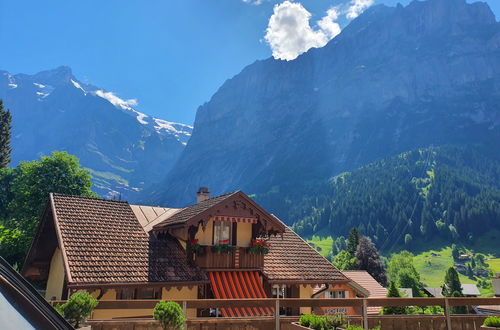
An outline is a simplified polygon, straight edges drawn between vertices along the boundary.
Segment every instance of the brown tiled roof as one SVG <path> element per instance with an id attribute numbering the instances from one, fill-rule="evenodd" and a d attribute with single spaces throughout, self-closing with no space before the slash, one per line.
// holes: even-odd
<path id="1" fill-rule="evenodd" d="M 54 210 L 56 225 L 59 229 L 62 241 L 62 250 L 66 265 L 69 271 L 68 278 L 70 284 L 153 282 L 157 281 L 170 282 L 207 280 L 206 275 L 197 268 L 188 265 L 183 252 L 175 241 L 167 239 L 159 243 L 153 236 L 146 234 L 127 202 L 101 199 L 53 194 L 51 198 Z M 152 257 L 150 253 L 158 253 L 157 249 L 149 249 L 150 245 L 156 247 L 161 246 L 163 258 Z"/>
<path id="2" fill-rule="evenodd" d="M 277 282 L 283 281 L 284 282 L 290 281 L 320 283 L 329 283 L 337 281 L 348 281 L 348 279 L 334 266 L 287 226 L 282 239 L 280 235 L 273 237 L 268 241 L 271 245 L 269 252 L 265 257 L 264 262 L 264 273 L 270 281 Z"/>
<path id="3" fill-rule="evenodd" d="M 344 275 L 346 276 L 368 291 L 369 293 L 369 298 L 385 298 L 387 295 L 387 289 L 378 283 L 367 271 L 361 270 L 354 270 L 352 271 L 343 271 Z M 382 308 L 379 307 L 368 307 L 368 314 L 378 314 Z"/>
<path id="4" fill-rule="evenodd" d="M 229 193 L 215 197 L 187 207 L 178 212 L 172 216 L 164 219 L 166 220 L 158 224 L 154 227 L 162 227 L 171 225 L 176 224 L 181 224 L 192 218 L 197 215 L 207 210 L 235 194 L 240 191 L 235 191 L 230 193 Z"/>

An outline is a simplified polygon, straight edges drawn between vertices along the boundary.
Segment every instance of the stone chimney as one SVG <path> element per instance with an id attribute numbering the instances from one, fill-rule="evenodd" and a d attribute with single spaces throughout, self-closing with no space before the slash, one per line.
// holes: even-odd
<path id="1" fill-rule="evenodd" d="M 210 199 L 210 193 L 207 187 L 200 187 L 197 193 L 197 203 L 199 203 L 206 200 Z"/>

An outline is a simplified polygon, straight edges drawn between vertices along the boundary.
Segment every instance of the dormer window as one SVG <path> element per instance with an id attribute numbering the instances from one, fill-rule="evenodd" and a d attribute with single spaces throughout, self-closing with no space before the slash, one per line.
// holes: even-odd
<path id="1" fill-rule="evenodd" d="M 216 245 L 228 244 L 229 245 L 236 245 L 236 237 L 235 233 L 237 224 L 232 222 L 226 221 L 214 221 L 214 237 L 213 244 Z"/>

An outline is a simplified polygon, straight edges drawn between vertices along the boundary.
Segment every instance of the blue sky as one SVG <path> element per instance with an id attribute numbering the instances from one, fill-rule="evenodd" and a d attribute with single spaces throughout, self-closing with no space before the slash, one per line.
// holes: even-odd
<path id="1" fill-rule="evenodd" d="M 283 1 L 265 0 L 259 5 L 237 0 L 88 0 L 84 1 L 66 0 L 29 1 L 21 0 L 0 0 L 0 69 L 15 73 L 33 73 L 63 65 L 69 65 L 78 79 L 106 89 L 125 99 L 138 99 L 138 110 L 164 119 L 192 124 L 198 106 L 209 100 L 211 96 L 224 81 L 240 72 L 242 68 L 258 59 L 270 57 L 273 53 L 264 38 L 270 17 L 273 13 L 273 6 Z M 299 1 L 312 15 L 311 24 L 322 18 L 327 10 L 350 0 L 305 0 Z M 487 0 L 497 16 L 500 17 L 500 0 Z M 347 20 L 341 17 L 338 21 L 343 28 Z M 396 4 L 393 0 L 380 1 L 376 3 Z"/>

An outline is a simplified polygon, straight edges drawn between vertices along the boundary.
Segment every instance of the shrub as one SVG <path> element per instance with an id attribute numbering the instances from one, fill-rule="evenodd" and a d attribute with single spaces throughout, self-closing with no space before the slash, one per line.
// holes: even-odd
<path id="1" fill-rule="evenodd" d="M 315 330 L 321 330 L 326 329 L 327 326 L 325 317 L 319 316 L 312 314 L 306 314 L 301 316 L 299 320 L 299 324 L 302 326 L 311 328 Z"/>
<path id="2" fill-rule="evenodd" d="M 326 321 L 327 329 L 332 329 L 336 330 L 338 328 L 343 326 L 347 323 L 345 315 L 341 313 L 338 313 L 334 315 L 327 315 L 326 317 Z"/>
<path id="3" fill-rule="evenodd" d="M 314 319 L 313 317 L 311 324 L 308 326 L 312 329 L 317 330 L 326 330 L 327 328 L 327 324 L 326 319 L 325 317 L 317 316 Z"/>
<path id="4" fill-rule="evenodd" d="M 72 325 L 76 328 L 80 327 L 80 322 L 84 321 L 91 314 L 94 309 L 98 304 L 98 301 L 87 292 L 78 292 L 70 296 L 67 302 L 61 305 L 56 308 L 59 313 Z"/>
<path id="5" fill-rule="evenodd" d="M 487 318 L 486 318 L 483 324 L 485 326 L 497 328 L 500 328 L 500 317 L 491 316 Z"/>
<path id="6" fill-rule="evenodd" d="M 170 301 L 169 302 L 161 301 L 155 307 L 153 311 L 153 316 L 155 320 L 159 321 L 163 329 L 183 329 L 186 319 L 183 313 L 182 309 L 178 303 Z"/>
<path id="7" fill-rule="evenodd" d="M 359 326 L 350 325 L 345 329 L 348 330 L 364 330 L 364 328 Z M 376 327 L 371 329 L 372 330 L 381 330 L 381 326 L 380 325 Z"/>

